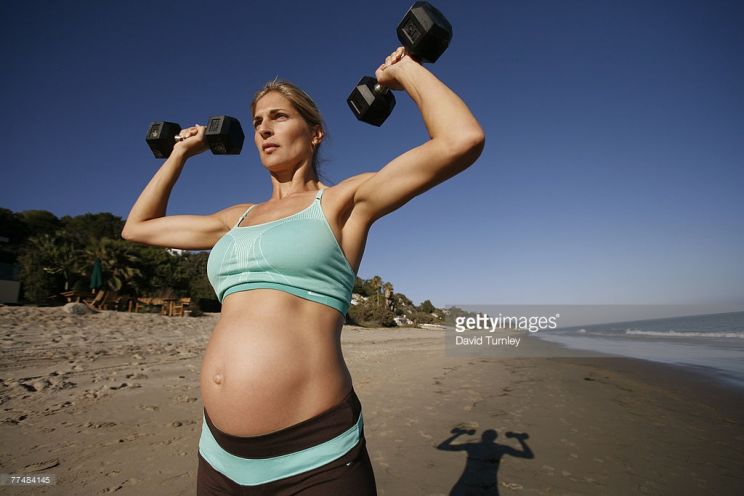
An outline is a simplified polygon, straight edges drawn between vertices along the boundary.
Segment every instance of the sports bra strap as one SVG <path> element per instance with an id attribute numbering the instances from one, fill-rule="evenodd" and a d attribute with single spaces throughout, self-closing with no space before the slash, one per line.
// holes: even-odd
<path id="1" fill-rule="evenodd" d="M 256 205 L 255 203 L 254 205 L 250 206 L 241 216 L 235 225 L 234 228 L 238 226 L 244 219 L 247 215 Z"/>
<path id="2" fill-rule="evenodd" d="M 242 221 L 244 220 L 247 215 L 256 205 L 257 204 L 254 204 L 245 211 L 241 216 L 235 225 L 234 228 L 239 226 Z M 320 201 L 324 191 L 324 189 L 320 189 L 316 194 L 315 199 Z"/>

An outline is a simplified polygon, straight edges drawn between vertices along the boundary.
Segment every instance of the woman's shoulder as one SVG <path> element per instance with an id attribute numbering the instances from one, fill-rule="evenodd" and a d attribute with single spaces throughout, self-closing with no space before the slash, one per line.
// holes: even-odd
<path id="1" fill-rule="evenodd" d="M 375 172 L 366 172 L 351 176 L 332 186 L 325 188 L 330 191 L 337 192 L 353 192 L 363 183 L 370 178 L 376 174 Z"/>
<path id="2" fill-rule="evenodd" d="M 343 202 L 346 200 L 353 199 L 355 193 L 359 186 L 376 173 L 371 172 L 366 173 L 361 173 L 347 178 L 334 185 L 323 188 L 322 187 L 324 198 L 328 198 L 328 202 L 338 201 Z"/>
<path id="3" fill-rule="evenodd" d="M 250 208 L 257 204 L 255 203 L 240 203 L 225 208 L 213 214 L 221 220 L 223 224 L 229 228 L 235 226 L 239 218 Z"/>
<path id="4" fill-rule="evenodd" d="M 355 196 L 357 191 L 362 184 L 376 174 L 375 172 L 365 172 L 347 178 L 332 186 L 327 187 L 324 193 L 324 205 L 328 207 L 331 218 L 338 218 L 340 224 L 344 225 L 345 219 L 349 218 L 355 206 Z"/>

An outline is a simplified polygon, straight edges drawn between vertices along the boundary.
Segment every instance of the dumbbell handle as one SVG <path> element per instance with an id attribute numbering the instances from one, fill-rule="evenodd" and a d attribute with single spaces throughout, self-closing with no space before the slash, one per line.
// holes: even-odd
<path id="1" fill-rule="evenodd" d="M 382 85 L 378 82 L 374 85 L 373 90 L 376 94 L 380 94 L 382 95 L 386 94 L 390 92 L 389 88 Z"/>
<path id="2" fill-rule="evenodd" d="M 189 138 L 190 137 L 180 135 L 180 133 L 175 136 L 174 137 L 175 142 L 177 142 L 177 143 L 185 140 Z"/>

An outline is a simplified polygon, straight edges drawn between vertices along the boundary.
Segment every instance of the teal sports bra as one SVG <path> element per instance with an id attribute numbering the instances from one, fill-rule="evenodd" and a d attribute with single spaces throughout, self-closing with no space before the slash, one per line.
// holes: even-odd
<path id="1" fill-rule="evenodd" d="M 208 278 L 220 302 L 234 292 L 263 288 L 275 289 L 332 307 L 345 316 L 349 305 L 356 276 L 344 254 L 321 208 L 321 198 L 324 190 L 319 190 L 310 206 L 288 217 L 256 225 L 242 227 L 238 226 L 255 205 L 246 210 L 232 229 L 219 239 L 209 254 L 207 266 Z"/>

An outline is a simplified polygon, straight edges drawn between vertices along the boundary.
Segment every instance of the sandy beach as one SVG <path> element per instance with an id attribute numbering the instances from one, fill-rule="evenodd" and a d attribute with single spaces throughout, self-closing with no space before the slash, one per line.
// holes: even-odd
<path id="1" fill-rule="evenodd" d="M 744 394 L 681 368 L 632 359 L 601 357 L 503 358 L 445 356 L 443 331 L 418 329 L 369 329 L 347 326 L 342 337 L 345 356 L 364 410 L 365 432 L 380 495 L 518 494 L 557 495 L 739 495 L 744 489 Z M 194 495 L 202 403 L 197 382 L 202 356 L 218 314 L 181 318 L 104 311 L 93 315 L 69 315 L 60 308 L 0 307 L 0 338 L 2 345 L 0 400 L 2 407 L 0 472 L 7 474 L 55 474 L 56 486 L 2 487 L 0 493 L 12 495 Z M 466 431 L 451 440 L 455 427 Z"/>

